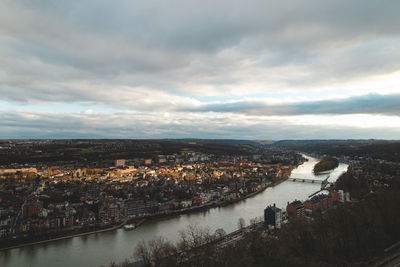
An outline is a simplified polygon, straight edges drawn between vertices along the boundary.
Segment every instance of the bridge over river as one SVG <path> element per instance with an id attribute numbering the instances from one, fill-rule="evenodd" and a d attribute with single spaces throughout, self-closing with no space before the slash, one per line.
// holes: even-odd
<path id="1" fill-rule="evenodd" d="M 314 183 L 322 184 L 324 180 L 313 179 L 305 178 L 288 178 L 287 181 L 299 182 Z"/>
<path id="2" fill-rule="evenodd" d="M 323 180 L 319 179 L 305 178 L 301 178 L 291 177 L 287 179 L 287 181 L 300 182 L 306 183 L 310 183 L 321 184 L 321 190 L 325 189 L 325 187 L 329 184 L 328 180 L 330 176 L 329 175 Z"/>

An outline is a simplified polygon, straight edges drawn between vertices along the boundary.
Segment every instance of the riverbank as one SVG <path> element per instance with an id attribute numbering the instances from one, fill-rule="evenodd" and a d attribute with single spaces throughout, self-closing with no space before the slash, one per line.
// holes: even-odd
<path id="1" fill-rule="evenodd" d="M 284 177 L 268 184 L 264 184 L 261 188 L 249 194 L 232 199 L 218 202 L 212 202 L 202 205 L 183 209 L 168 211 L 161 213 L 147 215 L 131 218 L 126 218 L 119 224 L 107 226 L 103 226 L 104 228 L 96 230 L 80 229 L 72 229 L 65 232 L 45 233 L 43 235 L 23 238 L 3 240 L 0 244 L 0 251 L 2 251 L 28 246 L 62 240 L 71 238 L 116 230 L 129 223 L 134 223 L 137 228 L 147 220 L 150 219 L 166 218 L 184 214 L 193 213 L 203 211 L 217 207 L 223 207 L 231 205 L 256 195 L 262 192 L 269 187 L 273 187 L 287 180 L 293 168 L 292 166 L 288 171 L 287 175 Z M 93 228 L 99 227 L 98 225 Z"/>
<path id="2" fill-rule="evenodd" d="M 4 246 L 0 244 L 0 251 L 10 250 L 11 249 L 40 244 L 76 237 L 116 230 L 120 228 L 124 225 L 128 223 L 135 223 L 135 226 L 138 227 L 142 224 L 149 219 L 153 219 L 169 217 L 175 216 L 183 214 L 193 213 L 206 210 L 217 207 L 222 207 L 230 205 L 254 196 L 264 191 L 268 187 L 277 185 L 287 179 L 285 178 L 277 181 L 277 182 L 263 186 L 262 188 L 256 191 L 246 195 L 230 200 L 225 201 L 208 203 L 204 205 L 198 206 L 162 213 L 151 215 L 147 215 L 139 217 L 131 218 L 127 218 L 122 222 L 116 225 L 110 227 L 97 230 L 81 231 L 77 233 L 71 234 L 70 232 L 66 235 L 62 235 L 65 233 L 54 233 L 55 237 L 47 238 L 37 237 L 29 238 L 29 241 L 23 240 L 12 239 L 6 240 L 8 244 L 4 245 Z"/>
<path id="3" fill-rule="evenodd" d="M 285 181 L 289 178 L 288 177 L 284 177 L 284 178 L 279 179 L 274 182 L 265 185 L 260 189 L 244 196 L 239 197 L 234 199 L 222 201 L 220 202 L 213 202 L 205 204 L 200 206 L 196 206 L 184 209 L 182 209 L 174 211 L 169 211 L 164 213 L 151 215 L 147 215 L 142 217 L 137 217 L 134 219 L 141 218 L 151 219 L 160 218 L 164 218 L 178 215 L 185 214 L 202 211 L 217 207 L 223 207 L 240 202 L 248 198 L 250 198 L 260 193 L 261 193 L 268 188 L 276 186 Z"/>
<path id="4" fill-rule="evenodd" d="M 192 213 L 203 211 L 213 208 L 218 207 L 224 207 L 241 201 L 254 196 L 262 192 L 267 188 L 271 186 L 274 186 L 287 179 L 283 179 L 283 180 L 276 184 L 272 184 L 264 186 L 260 189 L 247 195 L 236 198 L 235 199 L 218 202 L 213 202 L 205 204 L 200 206 L 196 206 L 188 208 L 178 210 L 155 214 L 143 216 L 144 217 L 136 217 L 132 219 L 153 219 L 164 218 L 173 217 L 179 215 L 187 214 Z"/>
<path id="5" fill-rule="evenodd" d="M 16 248 L 33 245 L 40 244 L 67 239 L 73 238 L 76 237 L 83 236 L 110 231 L 113 231 L 120 228 L 124 225 L 130 222 L 135 222 L 135 227 L 138 227 L 143 224 L 146 220 L 145 218 L 144 218 L 139 221 L 135 220 L 125 220 L 119 224 L 118 224 L 114 226 L 98 230 L 88 231 L 72 234 L 62 236 L 48 239 L 39 240 L 28 242 L 26 242 L 18 244 L 0 248 L 0 251 L 3 251 Z"/>
<path id="6" fill-rule="evenodd" d="M 27 242 L 22 242 L 22 243 L 4 247 L 0 247 L 0 251 L 2 251 L 32 245 L 45 243 L 55 241 L 72 238 L 75 237 L 83 236 L 92 234 L 99 233 L 116 230 L 117 229 L 121 227 L 125 224 L 126 224 L 126 221 L 123 221 L 123 222 L 117 225 L 110 227 L 98 230 L 86 231 L 67 235 L 59 236 L 61 237 L 48 238 L 41 240 L 39 239 L 41 238 L 31 238 L 37 240 L 33 241 Z M 17 243 L 21 241 L 16 240 L 16 244 Z M 15 240 L 7 240 L 11 242 Z"/>

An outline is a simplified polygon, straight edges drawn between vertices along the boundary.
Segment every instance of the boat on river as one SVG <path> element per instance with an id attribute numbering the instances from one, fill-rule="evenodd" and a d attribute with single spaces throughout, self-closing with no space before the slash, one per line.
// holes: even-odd
<path id="1" fill-rule="evenodd" d="M 135 225 L 133 224 L 126 224 L 128 225 L 124 225 L 123 229 L 124 227 L 124 230 L 129 231 L 130 230 L 134 230 L 135 229 Z"/>

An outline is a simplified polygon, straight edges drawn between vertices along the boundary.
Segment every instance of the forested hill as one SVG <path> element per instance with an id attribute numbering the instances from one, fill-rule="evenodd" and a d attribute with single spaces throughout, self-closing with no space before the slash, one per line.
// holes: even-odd
<path id="1" fill-rule="evenodd" d="M 297 140 L 282 140 L 271 145 L 274 146 L 301 151 L 307 153 L 313 153 L 324 154 L 337 157 L 343 156 L 358 157 L 370 157 L 376 159 L 380 159 L 395 162 L 400 162 L 400 141 L 382 140 Z"/>

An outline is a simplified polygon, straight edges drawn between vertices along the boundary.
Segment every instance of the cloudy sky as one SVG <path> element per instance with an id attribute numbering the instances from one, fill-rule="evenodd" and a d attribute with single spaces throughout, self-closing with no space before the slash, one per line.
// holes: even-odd
<path id="1" fill-rule="evenodd" d="M 90 0 L 70 1 L 25 0 L 1 0 L 0 5 L 0 138 L 181 138 L 185 137 L 255 139 L 374 138 L 400 139 L 400 0 L 337 0 L 333 1 L 313 0 L 269 1 L 265 0 L 179 1 Z"/>

